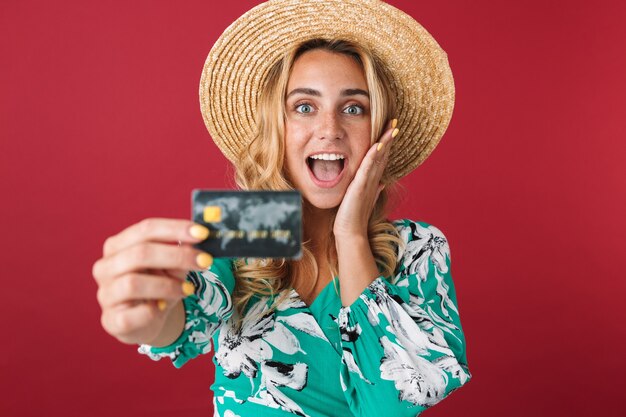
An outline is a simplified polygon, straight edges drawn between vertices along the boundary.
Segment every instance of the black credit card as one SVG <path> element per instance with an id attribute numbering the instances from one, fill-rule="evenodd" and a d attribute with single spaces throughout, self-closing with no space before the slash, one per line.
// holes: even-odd
<path id="1" fill-rule="evenodd" d="M 208 253 L 214 257 L 285 258 L 300 259 L 302 251 L 302 205 L 301 194 L 296 191 L 239 191 L 194 189 L 192 193 L 192 221 L 207 227 L 210 233 L 207 239 L 193 246 Z"/>

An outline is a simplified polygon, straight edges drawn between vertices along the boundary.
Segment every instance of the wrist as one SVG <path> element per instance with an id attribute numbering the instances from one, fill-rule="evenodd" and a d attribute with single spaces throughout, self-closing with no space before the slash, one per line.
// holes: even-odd
<path id="1" fill-rule="evenodd" d="M 339 233 L 332 232 L 335 237 L 335 244 L 344 243 L 361 243 L 365 242 L 365 243 L 369 244 L 369 238 L 367 234 L 367 230 L 361 232 L 337 232 Z"/>
<path id="2" fill-rule="evenodd" d="M 358 236 L 363 237 L 363 236 L 367 237 L 368 231 L 368 225 L 367 221 L 357 221 L 351 222 L 341 221 L 336 217 L 333 227 L 333 233 L 335 237 L 350 238 Z"/>
<path id="3" fill-rule="evenodd" d="M 157 348 L 169 346 L 177 340 L 178 340 L 184 331 L 186 316 L 185 308 L 182 298 L 174 305 L 165 318 L 164 324 L 158 336 L 147 344 Z"/>
<path id="4" fill-rule="evenodd" d="M 339 276 L 341 291 L 340 297 L 341 297 L 342 306 L 349 306 L 356 300 L 367 286 L 375 279 L 379 276 L 378 268 L 367 238 L 363 236 L 351 236 L 350 239 L 337 240 L 337 248 Z"/>
<path id="5" fill-rule="evenodd" d="M 335 235 L 335 243 L 336 249 L 338 253 L 343 249 L 350 249 L 361 248 L 370 250 L 369 239 L 367 234 L 356 234 L 352 233 L 350 234 L 343 234 Z"/>

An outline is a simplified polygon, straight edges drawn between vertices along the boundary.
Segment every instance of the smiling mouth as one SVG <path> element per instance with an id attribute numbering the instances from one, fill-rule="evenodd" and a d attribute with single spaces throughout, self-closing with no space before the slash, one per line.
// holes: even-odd
<path id="1" fill-rule="evenodd" d="M 345 163 L 344 157 L 336 154 L 318 154 L 307 158 L 307 164 L 314 178 L 321 182 L 330 183 L 336 181 L 343 171 Z"/>

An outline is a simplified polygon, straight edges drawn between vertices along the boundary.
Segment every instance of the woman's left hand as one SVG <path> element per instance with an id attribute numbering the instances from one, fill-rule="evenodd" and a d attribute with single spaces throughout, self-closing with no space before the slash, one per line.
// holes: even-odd
<path id="1" fill-rule="evenodd" d="M 397 133 L 397 129 L 392 126 L 396 123 L 390 122 L 387 129 L 380 138 L 369 150 L 363 159 L 355 176 L 347 189 L 339 208 L 335 219 L 333 231 L 336 239 L 343 238 L 363 237 L 367 238 L 368 222 L 378 197 L 384 186 L 380 181 L 388 161 L 390 147 L 390 143 Z"/>

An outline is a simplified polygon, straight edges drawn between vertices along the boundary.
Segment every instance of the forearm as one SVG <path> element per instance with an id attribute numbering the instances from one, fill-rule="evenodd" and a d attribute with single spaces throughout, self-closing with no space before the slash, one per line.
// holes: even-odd
<path id="1" fill-rule="evenodd" d="M 336 237 L 336 243 L 338 258 L 339 277 L 341 292 L 341 301 L 343 306 L 349 306 L 359 297 L 366 287 L 370 285 L 379 275 L 378 269 L 367 238 L 366 236 Z"/>
<path id="2" fill-rule="evenodd" d="M 160 347 L 167 346 L 174 342 L 183 332 L 185 324 L 185 308 L 182 300 L 179 300 L 175 306 L 172 309 L 167 317 L 163 328 L 159 336 L 148 344 L 154 347 Z"/>

